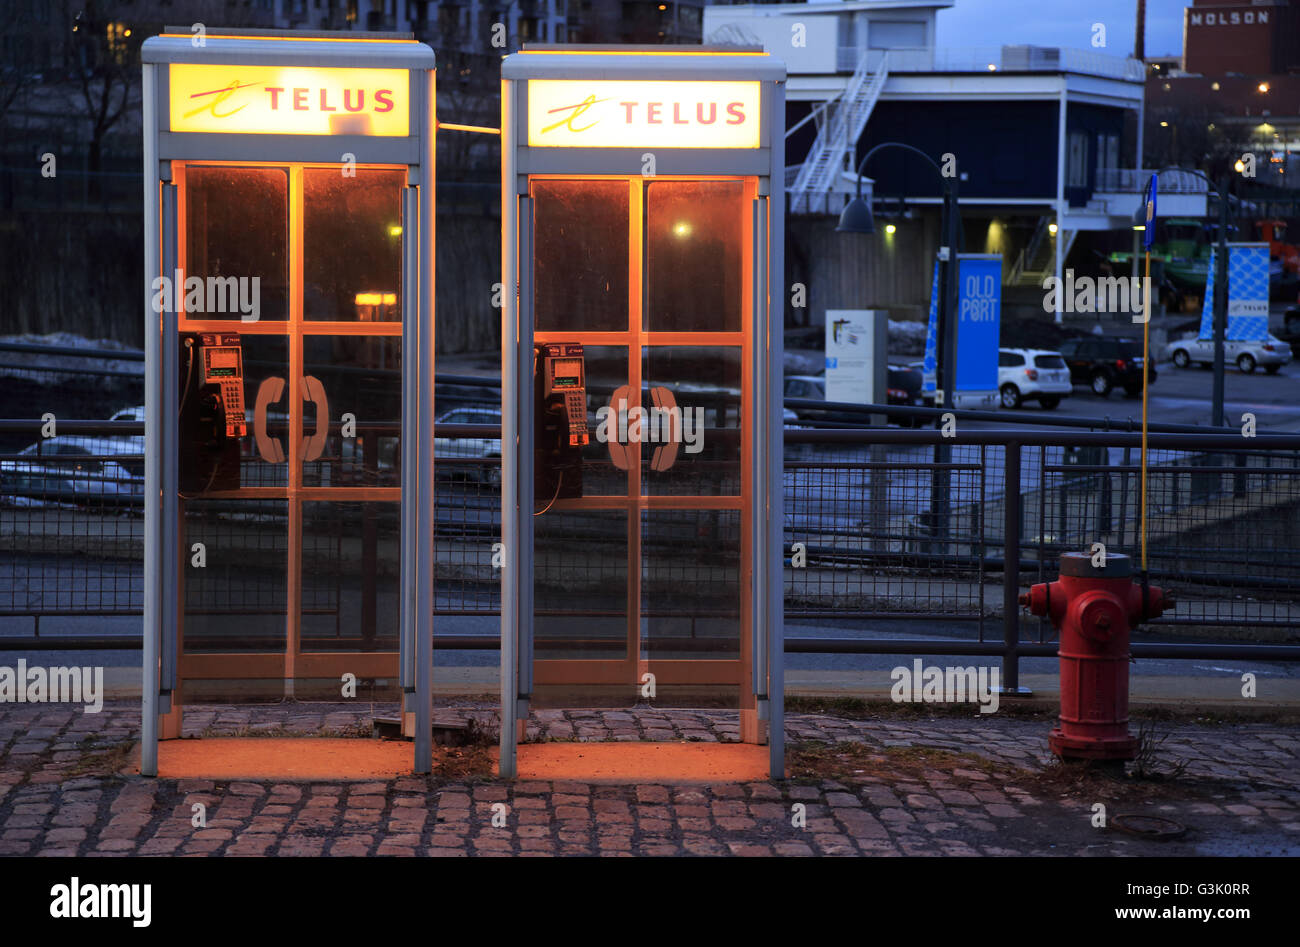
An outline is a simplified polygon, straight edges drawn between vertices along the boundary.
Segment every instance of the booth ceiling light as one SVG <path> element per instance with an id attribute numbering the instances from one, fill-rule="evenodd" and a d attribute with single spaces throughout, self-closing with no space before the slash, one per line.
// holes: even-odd
<path id="1" fill-rule="evenodd" d="M 355 304 L 359 306 L 392 305 L 396 304 L 396 293 L 358 293 L 355 297 Z"/>

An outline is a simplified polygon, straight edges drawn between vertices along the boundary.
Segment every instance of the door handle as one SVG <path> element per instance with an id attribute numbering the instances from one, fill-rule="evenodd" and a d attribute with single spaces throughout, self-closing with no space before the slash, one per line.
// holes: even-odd
<path id="1" fill-rule="evenodd" d="M 666 439 L 654 450 L 651 461 L 651 469 L 657 472 L 665 472 L 675 464 L 683 433 L 680 428 L 682 421 L 680 413 L 674 416 L 671 412 L 678 407 L 674 395 L 668 388 L 661 386 L 654 386 L 649 389 L 652 406 L 661 410 L 659 431 Z M 677 426 L 674 430 L 672 418 L 676 417 Z"/>
<path id="2" fill-rule="evenodd" d="M 279 439 L 272 438 L 268 435 L 266 422 L 269 405 L 279 401 L 285 388 L 285 380 L 277 376 L 266 377 L 259 385 L 254 408 L 254 429 L 256 446 L 259 454 L 266 463 L 284 463 L 286 459 Z"/>
<path id="3" fill-rule="evenodd" d="M 316 407 L 316 425 L 312 434 L 304 439 L 302 445 L 302 461 L 309 462 L 318 459 L 323 452 L 329 435 L 329 415 L 328 400 L 321 382 L 313 376 L 305 375 L 300 379 L 300 391 L 304 402 L 310 402 Z"/>

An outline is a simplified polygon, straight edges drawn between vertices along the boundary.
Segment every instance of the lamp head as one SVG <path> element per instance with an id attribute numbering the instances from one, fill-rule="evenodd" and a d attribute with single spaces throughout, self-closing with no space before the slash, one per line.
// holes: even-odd
<path id="1" fill-rule="evenodd" d="M 868 202 L 860 197 L 854 197 L 845 207 L 841 214 L 836 231 L 842 233 L 854 233 L 871 235 L 875 233 L 874 218 Z"/>

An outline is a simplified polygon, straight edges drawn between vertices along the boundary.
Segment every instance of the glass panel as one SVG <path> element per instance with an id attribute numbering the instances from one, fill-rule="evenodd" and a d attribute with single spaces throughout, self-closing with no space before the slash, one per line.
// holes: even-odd
<path id="1" fill-rule="evenodd" d="M 643 653 L 647 659 L 735 659 L 739 657 L 741 606 L 741 512 L 732 510 L 658 510 L 642 512 L 641 620 Z"/>
<path id="2" fill-rule="evenodd" d="M 648 183 L 646 203 L 646 275 L 647 299 L 642 320 L 646 331 L 740 331 L 745 298 L 743 257 L 749 205 L 744 196 L 744 181 L 659 181 Z"/>
<path id="3" fill-rule="evenodd" d="M 304 319 L 352 322 L 400 321 L 402 222 L 401 197 L 406 175 L 402 170 L 357 169 L 354 177 L 346 177 L 336 168 L 305 168 L 303 178 L 304 202 Z"/>
<path id="4" fill-rule="evenodd" d="M 627 331 L 628 323 L 629 184 L 623 180 L 539 180 L 532 183 L 534 202 L 534 296 L 536 332 L 580 329 L 596 331 Z"/>
<path id="5" fill-rule="evenodd" d="M 309 392 L 318 400 L 306 399 L 303 404 L 303 438 L 309 438 L 324 424 L 329 431 L 317 459 L 303 463 L 303 487 L 391 487 L 400 485 L 399 443 L 401 412 L 401 341 L 399 337 L 307 335 L 303 336 L 304 374 L 319 381 L 319 388 L 308 382 Z M 352 415 L 356 429 L 344 437 L 344 415 Z"/>
<path id="6" fill-rule="evenodd" d="M 400 539 L 399 503 L 393 502 L 304 502 L 302 506 L 302 577 L 301 634 L 303 651 L 361 652 L 398 649 L 399 615 Z"/>
<path id="7" fill-rule="evenodd" d="M 204 312 L 186 310 L 188 318 L 241 320 L 242 315 L 255 313 L 260 321 L 282 321 L 288 318 L 288 171 L 276 168 L 191 167 L 185 171 L 185 276 L 204 279 Z M 231 303 L 236 293 L 240 302 Z"/>
<path id="8" fill-rule="evenodd" d="M 205 545 L 206 567 L 193 568 L 187 555 L 183 561 L 184 651 L 283 652 L 286 638 L 288 523 L 286 500 L 233 499 L 192 499 L 184 501 L 182 550 L 199 541 Z"/>
<path id="9" fill-rule="evenodd" d="M 588 408 L 588 426 L 592 436 L 583 453 L 583 493 L 584 497 L 601 496 L 628 496 L 628 476 L 625 470 L 616 467 L 611 458 L 611 440 L 617 446 L 619 442 L 616 423 L 609 425 L 603 434 L 597 414 L 603 406 L 617 411 L 617 405 L 612 405 L 614 390 L 627 384 L 628 372 L 627 347 L 584 346 Z M 549 497 L 534 497 L 538 507 L 544 506 Z"/>
<path id="10" fill-rule="evenodd" d="M 741 492 L 742 349 L 738 347 L 647 346 L 643 348 L 642 393 L 643 425 L 640 434 L 642 465 L 642 488 L 644 495 L 739 496 Z"/>
<path id="11" fill-rule="evenodd" d="M 277 444 L 286 459 L 288 452 L 288 339 L 284 336 L 243 334 L 240 338 L 245 370 L 244 401 L 248 434 L 241 442 L 240 487 L 287 487 L 287 462 L 274 460 L 262 456 L 257 443 L 255 411 L 260 388 L 265 383 L 279 388 L 280 397 L 267 403 L 264 422 L 266 436 Z M 182 363 L 181 372 L 186 371 L 186 365 Z"/>
<path id="12" fill-rule="evenodd" d="M 628 552 L 627 513 L 623 510 L 571 512 L 554 510 L 535 518 L 534 569 L 535 659 L 624 659 L 627 655 L 627 568 Z M 625 704 L 631 698 L 630 684 L 623 696 Z"/>

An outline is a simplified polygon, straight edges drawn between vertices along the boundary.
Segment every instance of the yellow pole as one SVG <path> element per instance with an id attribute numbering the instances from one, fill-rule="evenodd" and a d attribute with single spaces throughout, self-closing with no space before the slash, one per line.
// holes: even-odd
<path id="1" fill-rule="evenodd" d="M 1148 452 L 1147 442 L 1148 428 L 1148 380 L 1150 376 L 1149 359 L 1149 323 L 1151 311 L 1150 288 L 1150 248 L 1145 253 L 1144 290 L 1143 353 L 1142 418 L 1141 456 L 1141 495 L 1140 526 L 1141 570 L 1145 576 L 1147 569 L 1147 474 Z M 1149 221 L 1147 226 L 1153 226 L 1155 221 Z"/>

